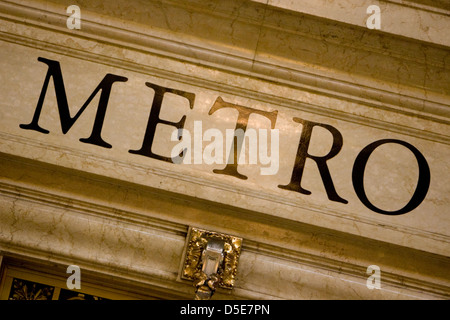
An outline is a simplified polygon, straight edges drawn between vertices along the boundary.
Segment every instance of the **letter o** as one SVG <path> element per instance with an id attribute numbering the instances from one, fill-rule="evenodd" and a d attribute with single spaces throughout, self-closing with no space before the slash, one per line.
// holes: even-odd
<path id="1" fill-rule="evenodd" d="M 420 205 L 424 199 L 428 191 L 430 183 L 430 170 L 427 162 L 423 155 L 415 147 L 408 143 L 400 140 L 392 139 L 383 139 L 372 143 L 362 149 L 355 160 L 352 173 L 352 180 L 354 189 L 359 199 L 366 207 L 375 212 L 387 215 L 400 215 L 411 211 Z M 369 158 L 373 151 L 379 146 L 388 143 L 396 143 L 406 147 L 415 155 L 419 168 L 419 176 L 417 185 L 414 193 L 411 199 L 402 209 L 395 211 L 386 211 L 378 208 L 369 201 L 364 190 L 364 174 L 366 165 Z"/>

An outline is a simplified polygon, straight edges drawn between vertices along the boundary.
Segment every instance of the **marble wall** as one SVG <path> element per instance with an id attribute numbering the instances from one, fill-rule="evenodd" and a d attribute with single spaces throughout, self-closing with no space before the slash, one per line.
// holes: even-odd
<path id="1" fill-rule="evenodd" d="M 379 4 L 388 13 L 382 20 L 386 30 L 368 30 L 351 12 L 362 10 L 348 2 L 347 13 L 334 17 L 330 7 L 309 5 L 301 8 L 287 1 L 164 1 L 160 2 L 124 1 L 26 1 L 0 2 L 1 80 L 0 156 L 1 160 L 0 252 L 5 256 L 25 257 L 60 264 L 77 264 L 83 269 L 124 279 L 137 286 L 148 286 L 181 298 L 193 296 L 193 285 L 178 278 L 187 229 L 190 225 L 239 236 L 244 240 L 235 289 L 218 291 L 215 298 L 278 299 L 420 299 L 449 298 L 449 193 L 449 89 L 448 38 L 439 31 L 450 23 L 444 7 L 404 6 L 394 1 Z M 194 137 L 200 122 L 203 134 L 212 128 L 224 133 L 239 127 L 249 130 L 274 129 L 280 134 L 273 164 L 278 169 L 268 175 L 260 174 L 267 164 L 242 162 L 229 174 L 219 174 L 227 162 L 206 164 L 204 153 L 211 140 L 196 146 L 192 140 L 192 164 L 172 164 L 171 151 L 180 142 L 170 138 L 177 126 Z M 413 14 L 430 28 L 404 29 L 389 19 L 397 9 L 396 17 Z M 368 265 L 378 265 L 383 275 L 380 291 L 366 288 Z M 81 29 L 68 29 L 66 7 L 74 3 L 81 8 Z M 363 201 L 357 182 L 361 181 L 368 200 Z M 368 146 L 377 141 L 381 142 L 369 152 Z M 408 208 L 411 199 L 418 200 Z"/>

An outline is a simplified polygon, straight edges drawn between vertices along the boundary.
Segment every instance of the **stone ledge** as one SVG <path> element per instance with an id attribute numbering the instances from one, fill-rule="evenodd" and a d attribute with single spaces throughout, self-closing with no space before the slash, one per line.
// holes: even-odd
<path id="1" fill-rule="evenodd" d="M 26 170 L 27 179 L 19 179 L 12 183 L 5 179 L 0 187 L 2 214 L 2 235 L 0 250 L 9 253 L 56 263 L 78 264 L 88 270 L 112 275 L 167 289 L 175 293 L 188 296 L 192 289 L 188 283 L 177 283 L 177 275 L 188 225 L 195 223 L 202 227 L 221 229 L 222 222 L 215 216 L 213 204 L 199 206 L 203 214 L 189 215 L 189 219 L 180 217 L 173 200 L 164 195 L 153 194 L 160 203 L 147 198 L 153 193 L 136 195 L 141 202 L 154 203 L 159 209 L 158 213 L 151 211 L 141 212 L 126 185 L 114 180 L 105 180 L 53 167 L 52 171 L 53 183 L 60 186 L 57 193 L 51 193 L 44 181 L 34 180 L 49 170 L 27 162 L 16 162 L 2 161 L 11 164 L 11 174 L 17 170 L 12 167 L 19 165 Z M 266 222 L 258 214 L 259 232 L 273 230 L 262 238 L 250 230 L 246 230 L 237 283 L 232 297 L 250 299 L 273 298 L 292 299 L 325 298 L 333 299 L 342 296 L 355 299 L 376 299 L 380 298 L 405 299 L 449 298 L 450 291 L 445 267 L 448 263 L 448 258 L 394 245 L 353 236 L 349 242 L 345 235 L 335 231 L 318 228 L 277 223 L 273 218 Z M 365 270 L 372 260 L 379 263 L 382 271 L 384 291 L 376 293 L 365 288 Z M 236 208 L 235 216 L 225 216 L 222 208 L 220 215 L 230 225 L 239 225 L 238 219 L 244 219 L 248 222 L 248 217 Z M 102 189 L 107 190 L 108 199 L 118 193 L 131 195 L 118 200 L 122 203 L 123 210 L 113 202 L 106 204 L 102 199 L 107 195 Z M 302 234 L 303 241 L 294 245 L 281 238 L 295 233 Z M 82 188 L 84 193 L 96 192 L 96 198 L 86 201 L 80 194 Z M 190 201 L 177 199 L 185 208 Z M 224 292 L 216 298 L 228 298 L 228 293 Z M 65 190 L 71 193 L 71 198 L 62 196 Z M 328 292 L 323 289 L 328 286 L 333 288 L 333 292 Z M 261 276 L 267 280 L 263 283 L 259 280 Z M 278 239 L 277 233 L 286 235 Z M 66 188 L 60 185 L 66 180 Z M 166 205 L 170 209 L 162 210 Z"/>

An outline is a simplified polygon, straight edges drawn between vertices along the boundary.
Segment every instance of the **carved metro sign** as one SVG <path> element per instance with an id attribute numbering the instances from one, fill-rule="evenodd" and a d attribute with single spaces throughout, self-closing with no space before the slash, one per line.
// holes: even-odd
<path id="1" fill-rule="evenodd" d="M 408 142 L 396 139 L 382 139 L 373 142 L 364 147 L 359 153 L 353 163 L 352 180 L 354 190 L 359 199 L 366 207 L 375 212 L 388 215 L 399 215 L 407 213 L 419 206 L 425 198 L 430 184 L 430 170 L 426 159 L 418 149 Z M 419 171 L 417 184 L 414 192 L 407 204 L 401 209 L 390 211 L 383 210 L 372 204 L 365 192 L 364 178 L 366 166 L 373 152 L 379 147 L 387 144 L 396 144 L 408 149 L 414 156 L 417 161 Z M 89 137 L 78 139 L 83 143 L 94 145 L 104 148 L 113 148 L 112 141 L 105 141 L 102 137 L 102 130 L 107 112 L 110 95 L 113 88 L 129 78 L 107 73 L 75 115 L 71 116 L 60 64 L 56 61 L 41 57 L 37 59 L 48 66 L 47 71 L 36 107 L 30 123 L 26 124 L 20 124 L 20 128 L 48 134 L 49 130 L 42 127 L 39 122 L 50 80 L 53 81 L 62 132 L 66 134 L 72 127 L 94 98 L 99 94 L 99 100 L 91 133 Z M 293 117 L 292 121 L 302 125 L 302 129 L 289 184 L 279 184 L 278 188 L 291 192 L 307 195 L 312 193 L 301 184 L 305 168 L 305 164 L 308 159 L 314 162 L 319 173 L 328 198 L 331 201 L 347 204 L 347 200 L 340 195 L 333 181 L 328 162 L 337 157 L 343 146 L 343 137 L 339 129 L 329 124 Z M 130 149 L 128 153 L 174 164 L 174 158 L 169 155 L 159 154 L 153 151 L 152 147 L 155 141 L 155 132 L 158 125 L 170 126 L 177 130 L 183 130 L 186 120 L 186 114 L 177 122 L 166 120 L 160 117 L 165 99 L 168 94 L 174 95 L 186 100 L 190 109 L 195 108 L 196 93 L 165 87 L 154 83 L 144 82 L 142 90 L 152 90 L 154 94 L 146 129 L 142 134 L 142 144 L 140 149 Z M 239 105 L 224 101 L 219 95 L 209 110 L 208 116 L 223 108 L 231 108 L 237 111 L 238 115 L 235 124 L 235 132 L 239 131 L 245 134 L 250 116 L 256 114 L 268 119 L 273 130 L 277 121 L 278 111 L 263 111 L 252 107 Z M 326 155 L 318 156 L 311 154 L 310 149 L 311 135 L 319 127 L 327 131 L 332 137 L 332 146 Z M 239 172 L 239 162 L 230 158 L 224 167 L 212 170 L 214 174 L 228 175 L 241 180 L 248 178 Z M 237 135 L 232 144 L 235 158 L 242 146 L 243 135 Z M 183 131 L 180 131 L 179 139 L 183 139 Z"/>

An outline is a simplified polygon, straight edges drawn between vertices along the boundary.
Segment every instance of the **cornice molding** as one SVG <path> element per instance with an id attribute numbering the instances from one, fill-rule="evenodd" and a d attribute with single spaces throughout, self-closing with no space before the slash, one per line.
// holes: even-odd
<path id="1" fill-rule="evenodd" d="M 126 23 L 113 17 L 106 19 L 89 12 L 84 15 L 82 29 L 75 33 L 64 27 L 68 16 L 49 5 L 47 9 L 3 1 L 0 6 L 3 18 L 18 23 L 23 23 L 50 30 L 63 37 L 80 37 L 149 54 L 154 54 L 259 79 L 372 107 L 415 116 L 448 124 L 450 112 L 447 96 L 449 92 L 436 94 L 429 88 L 415 88 L 400 82 L 391 84 L 377 80 L 373 81 L 366 77 L 340 77 L 338 72 L 335 77 L 330 77 L 330 71 L 308 69 L 301 61 L 286 60 L 256 48 L 231 48 L 228 43 L 213 45 L 207 41 L 203 44 L 201 38 L 192 42 L 188 36 L 185 41 L 181 34 L 175 34 L 171 31 L 148 29 L 139 25 Z M 325 43 L 329 46 L 346 47 L 354 51 L 354 55 L 375 54 L 379 60 L 390 64 L 399 62 L 398 66 L 392 65 L 392 77 L 397 77 L 395 70 L 406 63 L 417 71 L 424 70 L 425 74 L 413 76 L 412 78 L 428 77 L 427 72 L 437 72 L 443 76 L 450 74 L 446 60 L 445 49 L 400 38 L 381 37 L 379 33 L 368 34 L 366 31 L 347 26 L 312 20 L 308 23 L 316 22 L 324 28 L 318 27 L 310 32 L 292 29 L 293 25 L 275 26 L 280 17 L 276 17 L 269 21 L 267 16 L 261 26 L 255 25 L 257 20 L 245 19 L 238 16 L 227 19 L 231 21 L 239 21 L 253 26 L 260 31 L 264 28 L 282 36 L 303 38 Z M 53 50 L 60 45 L 57 40 L 47 40 L 47 43 L 34 39 L 26 39 L 23 35 L 13 34 L 9 31 L 3 31 L 2 38 L 29 45 L 33 42 L 41 47 Z M 78 48 L 62 47 L 58 50 L 67 53 Z M 108 57 L 123 66 L 117 58 Z M 423 54 L 414 54 L 414 50 L 421 50 Z M 362 37 L 360 42 L 354 41 L 355 37 Z M 327 35 L 321 34 L 327 29 Z M 336 57 L 337 62 L 342 57 Z M 78 50 L 77 55 L 83 52 Z M 295 17 L 290 16 L 290 21 Z M 122 23 L 113 24 L 118 21 Z"/>
<path id="2" fill-rule="evenodd" d="M 306 14 L 343 23 L 360 27 L 365 27 L 366 18 L 370 15 L 365 12 L 370 5 L 377 5 L 380 9 L 382 18 L 381 31 L 386 34 L 394 35 L 445 46 L 450 45 L 450 37 L 441 33 L 448 28 L 450 21 L 446 19 L 450 14 L 450 4 L 445 0 L 343 0 L 331 2 L 324 0 L 305 0 L 300 2 L 285 0 L 251 0 L 260 3 L 265 3 L 270 6 L 294 12 Z"/>
<path id="3" fill-rule="evenodd" d="M 180 253 L 189 226 L 143 215 L 137 212 L 122 210 L 113 207 L 32 189 L 23 185 L 1 182 L 0 187 L 0 198 L 3 210 L 9 206 L 18 207 L 16 201 L 20 199 L 21 207 L 33 207 L 35 212 L 30 216 L 21 209 L 14 210 L 15 219 L 20 218 L 20 223 L 11 225 L 0 225 L 3 236 L 0 240 L 0 250 L 19 256 L 62 264 L 71 264 L 75 263 L 92 272 L 97 272 L 144 284 L 151 285 L 181 296 L 188 297 L 191 288 L 186 282 L 177 282 L 177 276 L 168 271 L 176 268 L 177 261 L 168 265 L 160 265 L 156 268 L 130 264 L 126 259 L 134 259 L 122 254 L 112 259 L 106 254 L 96 253 L 95 256 L 82 251 L 86 250 L 76 236 L 80 231 L 80 221 L 85 221 L 90 227 L 85 236 L 95 238 L 95 224 L 100 221 L 102 225 L 106 220 L 108 225 L 101 228 L 102 247 L 113 248 L 117 246 L 116 242 L 134 247 L 133 243 L 127 243 L 134 238 L 134 234 L 144 232 L 146 236 L 155 237 L 155 243 L 139 244 L 139 250 L 144 250 L 147 256 L 155 253 L 159 235 L 164 235 L 165 242 L 180 247 Z M 317 254 L 284 248 L 265 242 L 245 239 L 242 253 L 245 260 L 251 256 L 266 257 L 261 259 L 276 260 L 280 272 L 291 270 L 290 264 L 295 263 L 300 273 L 309 272 L 309 267 L 316 274 L 326 278 L 332 276 L 340 279 L 344 282 L 364 284 L 367 277 L 366 266 L 327 257 Z M 441 280 L 431 281 L 421 275 L 410 276 L 393 271 L 383 271 L 383 285 L 386 290 L 401 297 L 449 299 L 450 295 L 450 286 Z M 252 292 L 253 283 L 247 283 L 242 278 L 243 283 L 237 285 L 233 298 L 260 299 L 289 298 L 282 296 L 272 295 L 268 292 Z M 61 241 L 52 231 L 44 237 L 35 231 L 34 214 L 39 214 L 39 221 L 51 221 L 55 226 L 41 225 L 41 229 L 51 227 L 55 230 L 63 229 L 72 236 L 71 241 Z M 240 274 L 252 272 L 252 266 L 243 262 L 240 267 Z M 350 289 L 343 286 L 335 289 L 344 292 Z M 119 238 L 123 232 L 129 233 L 129 237 Z M 443 264 L 447 258 L 435 256 L 435 260 L 442 259 Z M 51 247 L 46 246 L 48 241 L 56 243 Z M 32 229 L 28 231 L 21 228 L 27 225 Z M 219 291 L 219 296 L 227 299 L 227 293 L 222 297 Z M 310 283 L 311 288 L 319 284 Z M 32 249 L 27 243 L 34 243 Z M 8 239 L 10 231 L 13 238 Z M 169 263 L 166 258 L 162 263 Z"/>
<path id="4" fill-rule="evenodd" d="M 296 201 L 291 199 L 259 190 L 255 190 L 219 182 L 213 181 L 206 176 L 195 176 L 151 166 L 146 166 L 108 159 L 100 156 L 59 146 L 53 146 L 48 143 L 44 144 L 33 140 L 8 134 L 0 133 L 0 137 L 5 141 L 5 148 L 8 149 L 8 144 L 14 144 L 14 148 L 19 149 L 24 148 L 28 150 L 34 150 L 35 154 L 46 154 L 38 160 L 53 164 L 57 164 L 52 159 L 68 157 L 77 163 L 77 167 L 67 166 L 77 170 L 81 170 L 93 174 L 97 173 L 94 168 L 99 164 L 112 165 L 121 172 L 120 176 L 105 173 L 109 178 L 118 179 L 126 179 L 128 175 L 148 177 L 144 181 L 136 182 L 142 186 L 160 188 L 165 190 L 165 185 L 170 185 L 170 181 L 176 182 L 184 192 L 180 192 L 188 196 L 199 197 L 198 192 L 191 190 L 203 189 L 201 198 L 208 201 L 213 199 L 208 196 L 211 190 L 219 191 L 230 196 L 237 193 L 241 197 L 245 197 L 250 204 L 241 206 L 245 208 L 249 206 L 256 210 L 261 210 L 260 214 L 264 213 L 270 214 L 265 207 L 265 203 L 276 203 L 280 210 L 293 209 L 310 214 L 319 213 L 324 217 L 342 219 L 340 229 L 345 221 L 348 226 L 358 224 L 359 228 L 353 227 L 353 233 L 360 232 L 360 228 L 380 228 L 380 222 L 375 219 L 356 217 L 350 214 L 323 206 L 306 203 L 300 199 Z M 415 244 L 416 248 L 421 248 L 422 241 L 428 244 L 432 241 L 440 246 L 444 243 L 450 243 L 450 237 L 436 232 L 428 232 L 422 229 L 398 225 L 394 223 L 384 223 L 381 228 L 391 230 L 391 235 L 399 241 L 405 237 L 416 239 Z M 214 201 L 227 205 L 226 201 L 214 197 Z M 170 187 L 166 190 L 171 192 L 179 192 L 176 188 Z M 278 219 L 293 221 L 289 218 L 279 215 Z M 58 165 L 64 167 L 65 163 L 59 162 Z M 165 184 L 157 183 L 164 180 Z"/>

